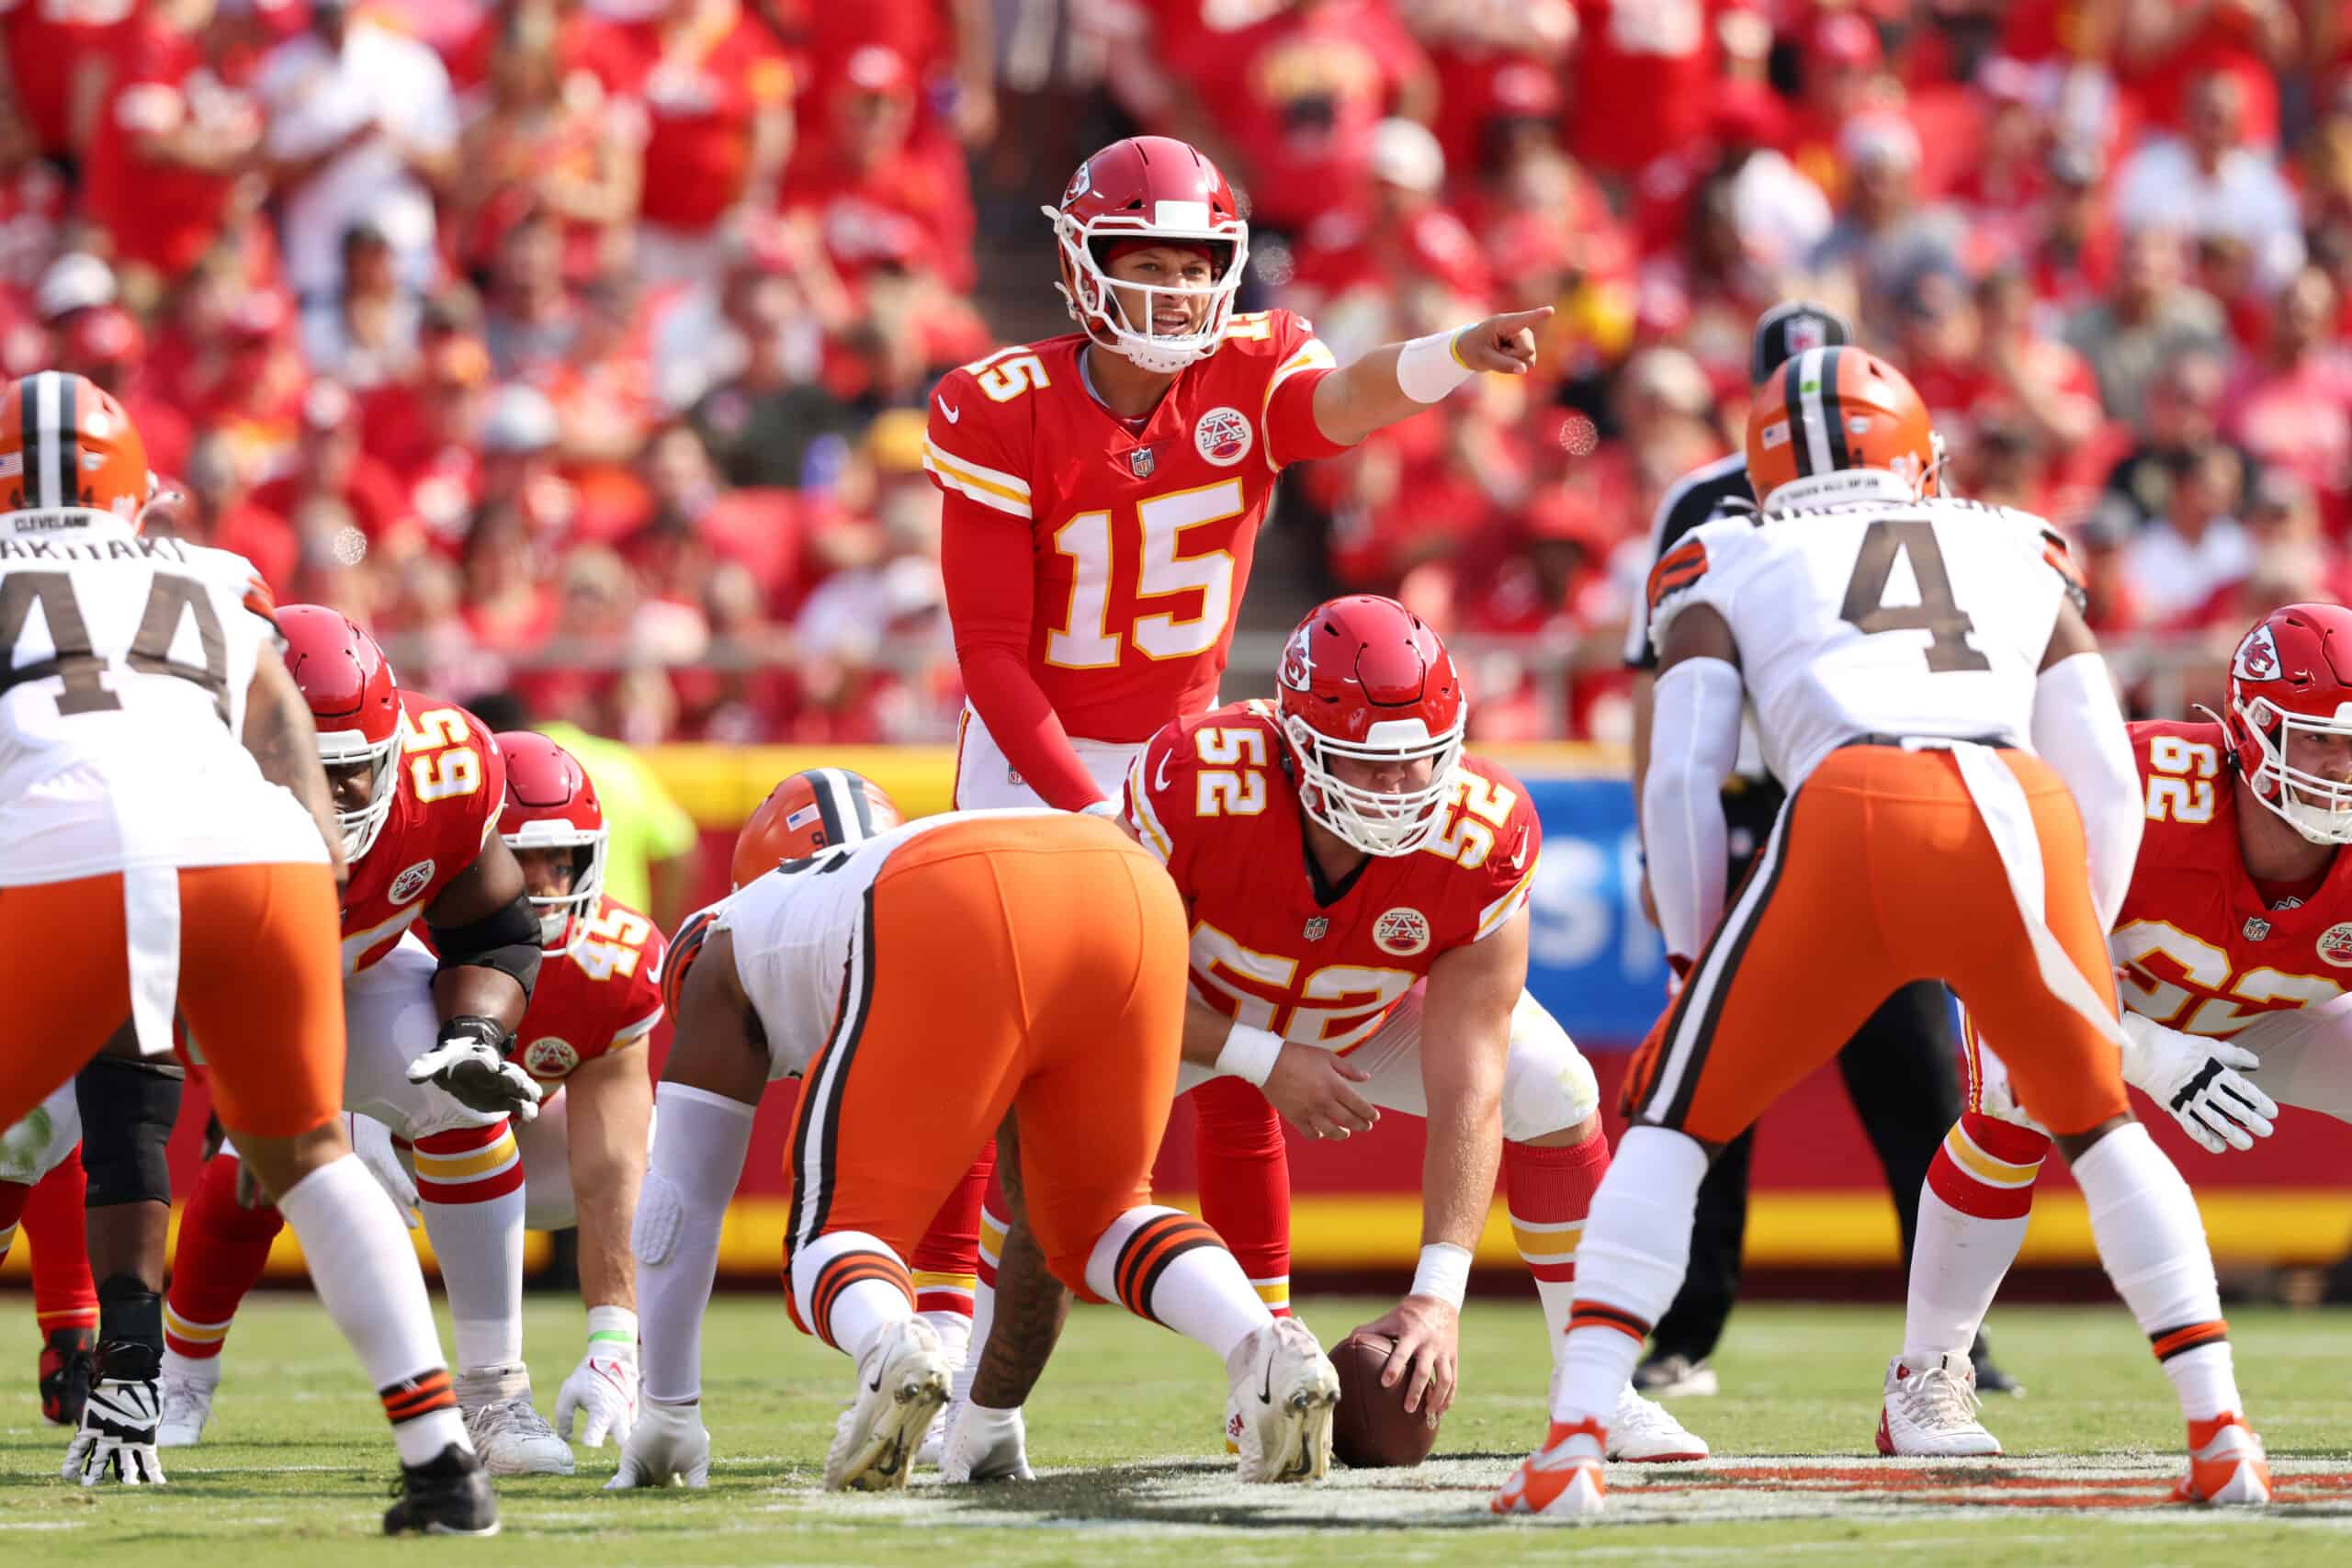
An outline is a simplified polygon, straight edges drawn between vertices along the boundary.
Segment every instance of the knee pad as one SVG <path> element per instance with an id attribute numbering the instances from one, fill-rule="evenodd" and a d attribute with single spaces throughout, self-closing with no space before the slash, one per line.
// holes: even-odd
<path id="1" fill-rule="evenodd" d="M 1523 992 L 1513 1011 L 1502 1103 L 1504 1139 L 1514 1142 L 1526 1142 L 1577 1126 L 1598 1111 L 1600 1100 L 1596 1076 L 1562 1026 L 1530 996 Z"/>
<path id="2" fill-rule="evenodd" d="M 84 1130 L 84 1164 L 87 1176 L 86 1206 L 93 1209 L 145 1201 L 169 1205 L 171 1191 L 166 1149 L 180 1111 L 185 1074 L 177 1066 L 101 1056 L 94 1059 L 76 1076 L 75 1093 Z"/>

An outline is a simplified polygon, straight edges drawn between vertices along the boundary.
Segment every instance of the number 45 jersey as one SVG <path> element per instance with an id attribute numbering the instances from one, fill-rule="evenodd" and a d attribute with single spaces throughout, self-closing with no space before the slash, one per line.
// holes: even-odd
<path id="1" fill-rule="evenodd" d="M 961 656 L 979 647 L 1017 648 L 1071 737 L 1141 743 L 1171 717 L 1198 712 L 1214 702 L 1256 541 L 1281 467 L 1342 450 L 1321 436 L 1312 413 L 1313 388 L 1334 361 L 1305 320 L 1281 310 L 1233 317 L 1217 352 L 1184 370 L 1139 427 L 1110 412 L 1087 388 L 1082 366 L 1089 340 L 1077 333 L 1005 350 L 948 374 L 932 396 L 924 464 L 945 496 L 942 549 Z"/>
<path id="2" fill-rule="evenodd" d="M 2131 886 L 2109 943 L 2124 1007 L 2172 1028 L 2200 1035 L 2231 1036 L 2267 1013 L 2324 1002 L 2339 995 L 2352 977 L 2352 856 L 2337 855 L 2316 889 L 2264 890 L 2247 874 L 2240 846 L 2235 781 L 2224 729 L 2217 722 L 2139 722 L 2131 727 L 2147 818 Z"/>
<path id="3" fill-rule="evenodd" d="M 552 1090 L 582 1065 L 649 1036 L 663 1012 L 659 981 L 665 943 L 660 930 L 647 918 L 607 896 L 600 898 L 594 917 L 567 949 L 547 954 L 516 1036 L 515 1058 L 533 1077 Z"/>
<path id="4" fill-rule="evenodd" d="M 1144 844 L 1165 863 L 1188 908 L 1192 989 L 1209 1005 L 1293 1043 L 1344 1051 L 1367 1040 L 1441 954 L 1493 934 L 1525 907 L 1540 847 L 1539 820 L 1523 789 L 1502 769 L 1465 756 L 1441 829 L 1427 847 L 1398 857 L 1372 857 L 1335 886 L 1322 886 L 1308 864 L 1305 821 L 1273 712 L 1263 703 L 1227 706 L 1165 727 L 1144 750 L 1128 776 L 1124 814 Z"/>
<path id="5" fill-rule="evenodd" d="M 1719 520 L 1696 529 L 1659 560 L 1649 580 L 1652 637 L 1662 651 L 1676 615 L 1695 604 L 1710 604 L 1732 629 L 1769 769 L 1792 792 L 1828 752 L 1859 736 L 1874 734 L 2029 740 L 2038 671 L 2063 604 L 2080 590 L 2061 538 L 2031 514 L 1962 501 L 1932 499 L 1914 502 L 1864 502 Z"/>

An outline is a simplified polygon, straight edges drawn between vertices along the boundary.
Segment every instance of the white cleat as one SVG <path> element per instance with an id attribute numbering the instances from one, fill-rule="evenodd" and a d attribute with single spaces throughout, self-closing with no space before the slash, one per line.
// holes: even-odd
<path id="1" fill-rule="evenodd" d="M 495 1476 L 573 1475 L 576 1464 L 571 1448 L 535 1409 L 527 1392 L 518 1395 L 492 1401 L 463 1412 L 469 1437 L 487 1473 Z"/>
<path id="2" fill-rule="evenodd" d="M 886 1325 L 856 1365 L 856 1394 L 840 1418 L 827 1459 L 823 1483 L 827 1490 L 885 1490 L 905 1486 L 922 1433 L 948 1399 L 953 1372 L 937 1331 L 920 1320 L 909 1319 Z"/>
<path id="3" fill-rule="evenodd" d="M 1490 1511 L 1500 1516 L 1523 1515 L 1559 1520 L 1596 1517 L 1605 1510 L 1603 1451 L 1609 1438 L 1595 1421 L 1587 1418 L 1572 1425 L 1553 1420 L 1544 1447 L 1530 1456 L 1490 1500 Z"/>
<path id="4" fill-rule="evenodd" d="M 1644 1462 L 1688 1461 L 1707 1459 L 1710 1450 L 1705 1441 L 1686 1428 L 1661 1405 L 1637 1393 L 1629 1383 L 1622 1392 L 1608 1429 L 1605 1458 L 1613 1461 Z"/>
<path id="5" fill-rule="evenodd" d="M 960 1400 L 946 1414 L 946 1433 L 939 1468 L 943 1480 L 955 1483 L 1035 1480 L 1025 1455 L 1025 1422 L 1021 1410 L 988 1411 Z"/>
<path id="6" fill-rule="evenodd" d="M 155 1445 L 158 1449 L 195 1447 L 198 1442 L 208 1422 L 218 1384 L 164 1376 L 160 1381 L 160 1413 Z"/>
<path id="7" fill-rule="evenodd" d="M 1226 1427 L 1238 1455 L 1237 1475 L 1243 1483 L 1285 1483 L 1321 1480 L 1329 1473 L 1332 1416 L 1340 1394 L 1336 1371 L 1311 1333 L 1295 1319 L 1282 1318 L 1252 1333 L 1227 1361 L 1231 1386 Z"/>
<path id="8" fill-rule="evenodd" d="M 1882 1416 L 1876 1436 L 1877 1450 L 1883 1455 L 1917 1457 L 1997 1457 L 2004 1451 L 1998 1439 L 1975 1418 L 1981 1403 L 1975 1393 L 1973 1368 L 1964 1353 L 1947 1353 L 1914 1367 L 1898 1358 L 1889 1363 L 1883 1389 Z"/>
<path id="9" fill-rule="evenodd" d="M 960 1378 L 970 1354 L 971 1318 L 967 1314 L 935 1310 L 916 1314 L 938 1332 L 953 1374 Z M 934 1416 L 917 1450 L 915 1462 L 918 1467 L 937 1468 L 942 1464 L 948 1422 L 956 1402 L 952 1401 Z"/>
<path id="10" fill-rule="evenodd" d="M 2190 1425 L 2190 1473 L 2175 1486 L 2174 1500 L 2221 1506 L 2260 1506 L 2272 1500 L 2272 1482 L 2261 1441 L 2241 1416 L 2233 1413 Z"/>

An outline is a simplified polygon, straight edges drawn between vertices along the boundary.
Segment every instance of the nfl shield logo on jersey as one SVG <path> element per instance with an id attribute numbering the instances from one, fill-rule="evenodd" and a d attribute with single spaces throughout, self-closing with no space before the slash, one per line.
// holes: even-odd
<path id="1" fill-rule="evenodd" d="M 428 859 L 411 865 L 401 871 L 390 884 L 388 894 L 389 900 L 395 906 L 410 902 L 422 892 L 434 874 L 436 863 Z"/>
<path id="2" fill-rule="evenodd" d="M 1412 956 L 1427 949 L 1430 942 L 1430 928 L 1427 919 L 1419 910 L 1408 907 L 1397 907 L 1387 910 L 1379 917 L 1374 927 L 1374 942 L 1383 952 L 1397 956 Z"/>
<path id="3" fill-rule="evenodd" d="M 1319 941 L 1328 933 L 1329 922 L 1327 918 L 1319 915 L 1309 918 L 1305 923 L 1303 933 L 1304 939 L 1310 942 Z"/>
<path id="4" fill-rule="evenodd" d="M 1150 446 L 1141 446 L 1131 449 L 1127 456 L 1132 476 L 1139 479 L 1149 479 L 1156 470 L 1156 450 Z"/>
<path id="5" fill-rule="evenodd" d="M 2259 917 L 2248 917 L 2244 924 L 2243 934 L 2246 940 L 2256 942 L 2264 940 L 2270 932 L 2272 927 L 2270 922 Z"/>
<path id="6" fill-rule="evenodd" d="M 2352 922 L 2341 922 L 2330 927 L 2318 937 L 2316 945 L 2319 957 L 2333 966 L 2352 967 Z"/>

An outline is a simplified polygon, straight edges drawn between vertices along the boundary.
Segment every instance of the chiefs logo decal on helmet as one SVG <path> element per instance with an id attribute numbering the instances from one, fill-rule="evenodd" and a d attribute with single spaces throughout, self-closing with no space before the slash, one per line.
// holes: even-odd
<path id="1" fill-rule="evenodd" d="M 2352 843 L 2352 610 L 2332 604 L 2297 604 L 2273 611 L 2247 632 L 2230 664 L 2225 724 L 2240 773 L 2257 800 L 2314 843 Z"/>
<path id="2" fill-rule="evenodd" d="M 1090 339 L 1149 372 L 1171 375 L 1216 351 L 1223 338 L 1246 267 L 1249 231 L 1232 191 L 1216 166 L 1187 142 L 1145 135 L 1113 143 L 1082 163 L 1067 186 L 1060 205 L 1041 209 L 1053 224 L 1059 254 L 1059 292 Z M 1151 244 L 1201 250 L 1209 259 L 1212 280 L 1204 286 L 1113 279 L 1108 270 L 1121 250 Z M 1182 307 L 1184 326 L 1163 331 L 1158 317 L 1170 304 Z"/>
<path id="3" fill-rule="evenodd" d="M 1280 725 L 1298 768 L 1301 803 L 1311 818 L 1353 848 L 1378 856 L 1403 855 L 1423 847 L 1442 825 L 1443 801 L 1455 786 L 1468 706 L 1454 666 L 1437 633 L 1394 599 L 1355 594 L 1329 602 L 1312 612 L 1289 639 L 1278 673 Z M 1348 764 L 1354 780 L 1341 778 L 1334 764 Z"/>
<path id="4" fill-rule="evenodd" d="M 111 395 L 82 375 L 42 370 L 16 379 L 0 393 L 0 512 L 85 510 L 107 513 L 136 528 L 155 487 L 141 438 L 126 412 Z"/>

